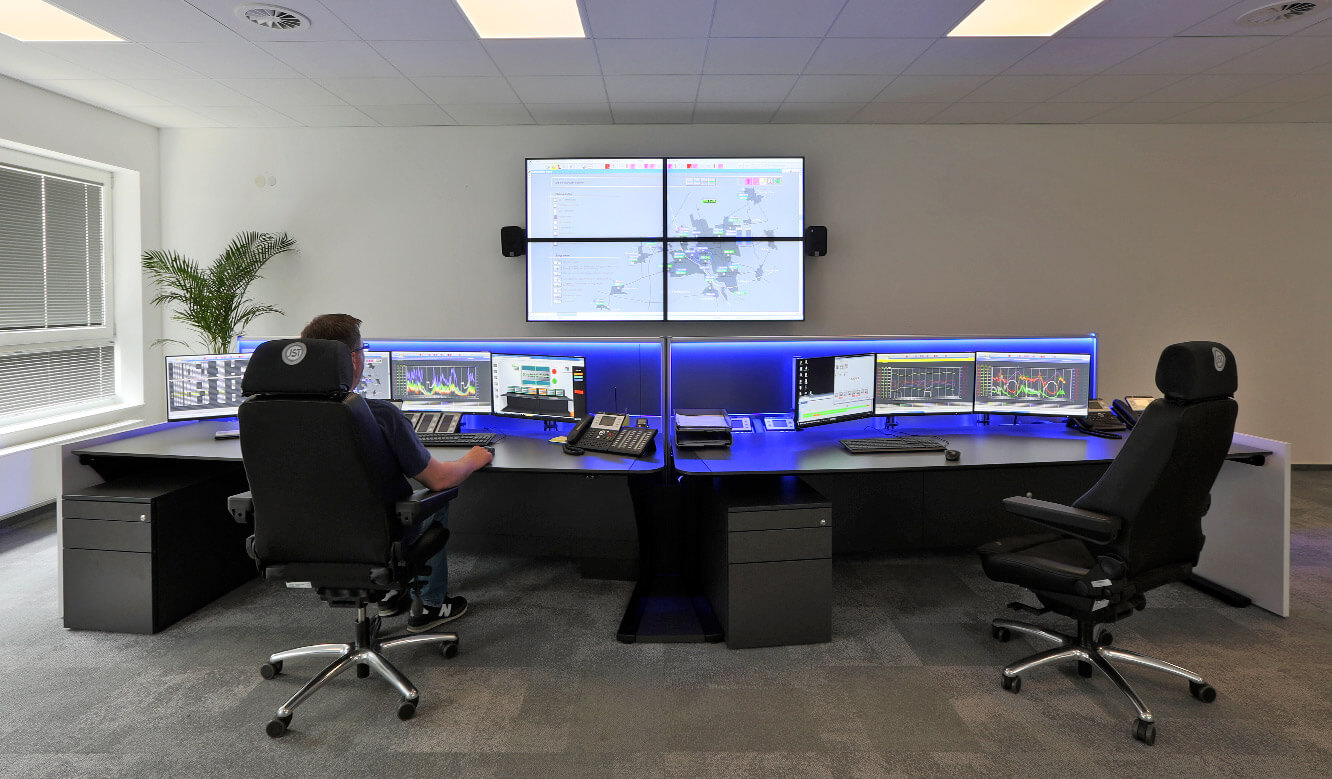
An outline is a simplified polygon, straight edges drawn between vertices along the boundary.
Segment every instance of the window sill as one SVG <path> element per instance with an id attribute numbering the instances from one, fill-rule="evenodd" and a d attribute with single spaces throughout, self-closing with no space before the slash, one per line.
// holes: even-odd
<path id="1" fill-rule="evenodd" d="M 88 437 L 144 424 L 143 415 L 144 407 L 142 403 L 121 402 L 114 404 L 81 409 L 57 415 L 22 421 L 11 425 L 0 426 L 0 457 L 11 454 Z"/>

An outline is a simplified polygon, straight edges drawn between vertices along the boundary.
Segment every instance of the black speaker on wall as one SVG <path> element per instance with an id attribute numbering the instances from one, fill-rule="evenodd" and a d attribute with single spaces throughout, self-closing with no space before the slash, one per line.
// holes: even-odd
<path id="1" fill-rule="evenodd" d="M 805 254 L 808 256 L 825 256 L 827 253 L 827 230 L 826 226 L 808 226 L 805 231 L 804 240 Z"/>
<path id="2" fill-rule="evenodd" d="M 519 226 L 503 226 L 500 232 L 502 255 L 506 257 L 516 257 L 524 255 L 526 239 L 525 230 Z"/>

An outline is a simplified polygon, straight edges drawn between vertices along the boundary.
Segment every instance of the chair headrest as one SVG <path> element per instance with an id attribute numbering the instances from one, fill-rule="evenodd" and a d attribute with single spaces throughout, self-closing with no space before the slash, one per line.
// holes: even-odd
<path id="1" fill-rule="evenodd" d="M 315 395 L 344 393 L 350 390 L 353 377 L 352 355 L 346 345 L 338 341 L 315 339 L 280 339 L 268 341 L 258 346 L 251 357 L 242 380 L 242 394 L 246 396 L 263 393 Z"/>
<path id="2" fill-rule="evenodd" d="M 1220 343 L 1208 341 L 1193 341 L 1174 344 L 1164 349 L 1158 362 L 1155 379 L 1157 386 L 1168 400 L 1179 402 L 1194 402 L 1233 396 L 1237 388 L 1237 372 L 1233 355 L 1227 347 Z"/>

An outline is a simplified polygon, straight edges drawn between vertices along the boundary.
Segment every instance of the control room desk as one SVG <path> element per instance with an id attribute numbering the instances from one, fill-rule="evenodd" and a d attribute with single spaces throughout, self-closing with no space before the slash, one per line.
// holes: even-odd
<path id="1" fill-rule="evenodd" d="M 665 481 L 665 458 L 662 446 L 639 459 L 593 452 L 580 456 L 568 456 L 548 440 L 553 433 L 541 430 L 538 424 L 525 420 L 498 430 L 493 464 L 472 476 L 451 508 L 450 526 L 467 525 L 469 512 L 476 515 L 474 525 L 483 525 L 493 519 L 489 501 L 510 501 L 504 507 L 524 514 L 520 521 L 559 529 L 564 518 L 589 515 L 578 495 L 616 507 L 595 511 L 603 523 L 625 525 L 632 513 L 635 527 L 620 529 L 621 535 L 631 538 L 636 548 Z M 234 426 L 234 421 L 207 421 L 160 424 L 71 443 L 62 447 L 62 494 L 78 493 L 98 484 L 159 473 L 229 473 L 238 477 L 241 492 L 244 488 L 240 443 L 237 439 L 214 440 L 214 431 Z M 161 517 L 153 521 L 178 523 L 231 521 L 221 501 L 216 507 L 200 506 L 198 516 Z M 438 447 L 431 451 L 443 460 L 458 457 L 465 450 L 460 447 Z M 61 509 L 58 533 L 63 549 L 65 520 Z M 220 554 L 246 555 L 240 543 L 232 550 L 220 550 Z M 620 632 L 636 629 L 637 619 L 627 619 Z M 639 613 L 632 601 L 625 614 Z M 66 613 L 62 586 L 61 613 Z M 62 561 L 60 579 L 67 581 Z"/>
<path id="2" fill-rule="evenodd" d="M 1083 436 L 1055 423 L 907 431 L 944 437 L 962 456 L 958 462 L 945 461 L 943 452 L 852 454 L 839 445 L 838 439 L 873 436 L 858 422 L 787 432 L 737 433 L 731 447 L 675 450 L 674 469 L 689 480 L 796 474 L 833 502 L 833 552 L 881 552 L 973 547 L 1004 535 L 1032 532 L 1032 525 L 1002 511 L 1002 498 L 1023 494 L 1063 503 L 1070 503 L 1093 485 L 1123 445 L 1123 440 Z M 1289 444 L 1236 433 L 1229 456 L 1213 488 L 1211 510 L 1203 522 L 1207 540 L 1196 576 L 1246 597 L 1267 610 L 1286 617 L 1289 609 Z"/>

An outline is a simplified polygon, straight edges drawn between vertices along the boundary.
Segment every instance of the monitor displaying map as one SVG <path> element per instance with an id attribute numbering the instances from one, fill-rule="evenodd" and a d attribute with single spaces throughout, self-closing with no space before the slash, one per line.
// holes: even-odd
<path id="1" fill-rule="evenodd" d="M 746 158 L 584 158 L 527 160 L 527 320 L 535 321 L 803 320 L 804 159 L 799 157 Z"/>

